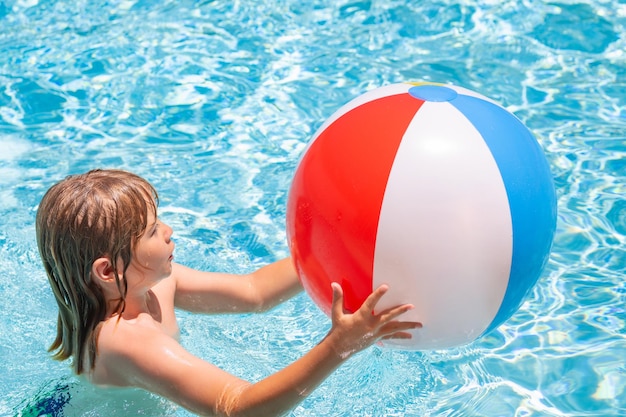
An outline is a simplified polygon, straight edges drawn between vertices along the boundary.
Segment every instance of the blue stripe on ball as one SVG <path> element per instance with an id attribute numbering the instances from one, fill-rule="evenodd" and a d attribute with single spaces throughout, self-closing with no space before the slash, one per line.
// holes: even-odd
<path id="1" fill-rule="evenodd" d="M 512 220 L 513 236 L 513 247 L 512 262 L 508 285 L 502 304 L 496 316 L 484 333 L 488 333 L 506 321 L 519 307 L 527 294 L 536 282 L 549 256 L 551 244 L 556 226 L 556 196 L 551 174 L 545 157 L 539 145 L 531 133 L 516 117 L 500 106 L 476 97 L 460 95 L 450 102 L 467 116 L 482 136 L 490 150 L 500 171 L 508 197 Z"/>

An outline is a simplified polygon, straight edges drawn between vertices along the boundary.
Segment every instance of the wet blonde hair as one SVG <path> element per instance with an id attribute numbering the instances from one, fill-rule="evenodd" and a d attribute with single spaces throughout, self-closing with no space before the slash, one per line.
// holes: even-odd
<path id="1" fill-rule="evenodd" d="M 97 258 L 107 257 L 111 262 L 120 296 L 114 311 L 120 314 L 124 311 L 127 287 L 124 278 L 117 273 L 119 266 L 125 272 L 130 263 L 134 246 L 145 230 L 149 212 L 156 216 L 158 196 L 152 185 L 137 175 L 122 170 L 95 170 L 79 175 L 69 176 L 50 188 L 44 196 L 37 211 L 36 224 L 37 243 L 44 267 L 59 308 L 56 338 L 49 349 L 57 360 L 73 359 L 73 368 L 76 374 L 82 374 L 86 362 L 90 371 L 96 360 L 98 327 L 105 318 L 107 310 L 106 302 L 98 283 L 92 278 L 92 265 Z"/>

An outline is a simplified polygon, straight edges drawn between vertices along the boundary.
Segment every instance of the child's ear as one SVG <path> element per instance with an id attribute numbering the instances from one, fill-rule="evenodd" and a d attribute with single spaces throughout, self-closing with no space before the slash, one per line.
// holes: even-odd
<path id="1" fill-rule="evenodd" d="M 95 260 L 92 265 L 92 272 L 93 276 L 97 279 L 105 282 L 109 282 L 115 279 L 114 269 L 110 259 L 103 257 Z"/>

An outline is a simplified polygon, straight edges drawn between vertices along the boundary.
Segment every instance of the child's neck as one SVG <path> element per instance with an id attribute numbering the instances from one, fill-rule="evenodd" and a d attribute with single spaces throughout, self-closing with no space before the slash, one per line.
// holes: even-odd
<path id="1" fill-rule="evenodd" d="M 147 314 L 153 317 L 155 320 L 160 321 L 160 315 L 161 315 L 159 303 L 157 298 L 151 290 L 135 293 L 129 292 L 125 298 L 125 304 L 124 311 L 122 314 L 122 318 L 128 320 L 136 319 L 138 317 L 142 314 Z M 114 311 L 111 311 L 110 317 L 117 315 Z M 114 308 L 117 303 L 114 302 L 109 304 Z"/>

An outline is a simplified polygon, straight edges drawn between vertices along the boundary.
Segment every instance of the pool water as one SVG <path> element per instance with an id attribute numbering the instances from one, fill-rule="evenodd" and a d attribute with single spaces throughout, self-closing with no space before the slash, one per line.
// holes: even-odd
<path id="1" fill-rule="evenodd" d="M 558 224 L 551 257 L 533 292 L 515 315 L 493 333 L 467 346 L 439 351 L 410 352 L 373 347 L 352 358 L 290 414 L 300 416 L 626 416 L 626 0 L 520 1 L 284 0 L 172 1 L 0 0 L 0 286 L 0 416 L 188 416 L 189 412 L 141 391 L 95 389 L 71 375 L 68 364 L 52 361 L 46 351 L 55 334 L 56 310 L 35 246 L 34 218 L 38 202 L 47 188 L 64 176 L 97 167 L 129 169 L 149 179 L 161 193 L 161 218 L 175 228 L 178 261 L 197 268 L 240 273 L 287 255 L 285 232 L 286 197 L 295 166 L 313 132 L 341 105 L 365 91 L 394 82 L 424 80 L 461 85 L 495 99 L 517 115 L 537 135 L 554 175 L 559 207 Z M 263 315 L 201 317 L 181 312 L 182 343 L 194 353 L 252 382 L 276 371 L 305 353 L 325 335 L 330 322 L 304 293 Z"/>

